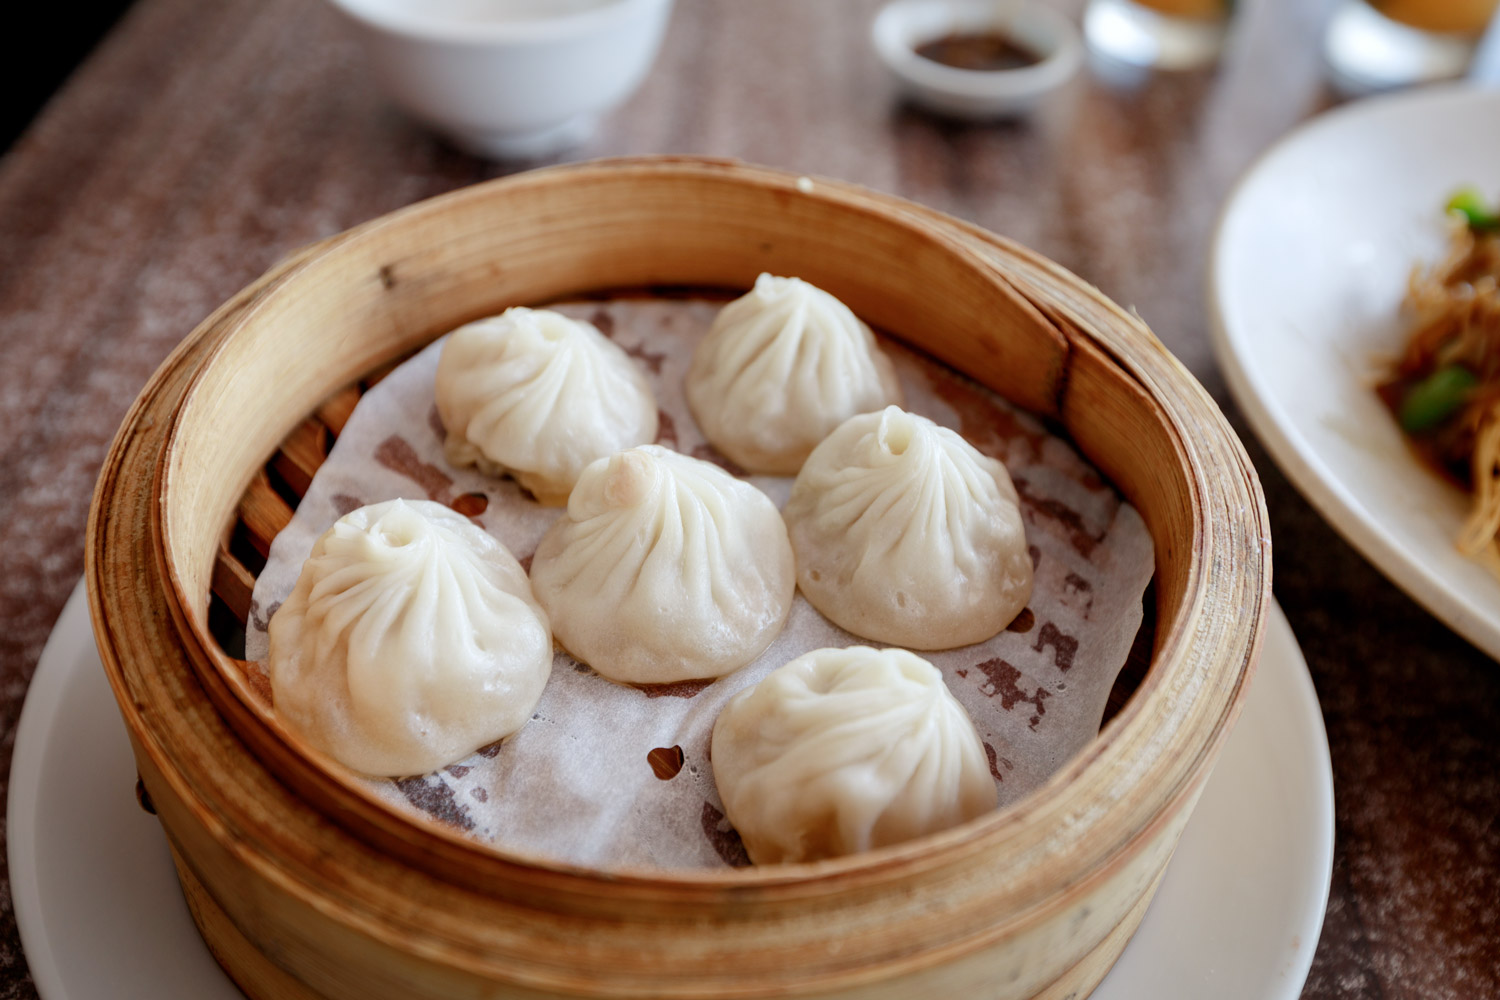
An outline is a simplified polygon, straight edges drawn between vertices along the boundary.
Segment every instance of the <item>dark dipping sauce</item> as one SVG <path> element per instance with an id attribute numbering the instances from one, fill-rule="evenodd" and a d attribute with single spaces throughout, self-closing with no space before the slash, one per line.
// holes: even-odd
<path id="1" fill-rule="evenodd" d="M 983 33 L 955 33 L 928 42 L 915 48 L 916 55 L 949 67 L 974 71 L 999 71 L 1019 69 L 1033 66 L 1042 61 L 1042 56 L 1004 33 L 991 31 Z"/>

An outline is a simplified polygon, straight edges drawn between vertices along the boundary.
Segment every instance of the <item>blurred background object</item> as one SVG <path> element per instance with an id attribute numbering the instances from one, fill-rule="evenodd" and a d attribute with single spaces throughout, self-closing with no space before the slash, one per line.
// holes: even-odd
<path id="1" fill-rule="evenodd" d="M 1070 19 L 1041 0 L 897 0 L 880 9 L 871 27 L 871 41 L 876 51 L 898 81 L 904 96 L 918 106 L 955 118 L 980 121 L 1013 116 L 1030 112 L 1074 77 L 1082 61 L 1078 33 Z"/>
<path id="2" fill-rule="evenodd" d="M 1467 71 L 1477 43 L 1495 13 L 1498 0 L 1341 0 L 1330 20 L 1324 36 L 1324 54 L 1333 84 L 1343 93 L 1351 95 L 1455 78 Z"/>
<path id="3" fill-rule="evenodd" d="M 1213 63 L 1223 48 L 1230 24 L 1234 0 L 1090 0 L 1083 18 L 1084 30 L 1090 48 L 1099 54 L 1133 66 L 1142 66 L 1168 70 L 1187 70 Z"/>
<path id="4" fill-rule="evenodd" d="M 97 0 L 91 3 L 72 4 L 42 13 L 25 34 L 25 59 L 17 46 L 21 32 L 12 33 L 0 92 L 0 154 L 9 148 L 77 65 L 113 26 L 130 4 L 130 0 Z"/>
<path id="5" fill-rule="evenodd" d="M 466 151 L 497 158 L 540 157 L 577 145 L 593 132 L 603 114 L 621 103 L 640 86 L 658 53 L 673 0 L 442 0 L 330 0 L 352 26 L 386 95 L 401 109 Z"/>
<path id="6" fill-rule="evenodd" d="M 1495 89 L 1500 87 L 1500 18 L 1492 17 L 1490 23 L 1478 45 L 1471 61 L 1467 76 L 1470 82 L 1478 86 Z"/>

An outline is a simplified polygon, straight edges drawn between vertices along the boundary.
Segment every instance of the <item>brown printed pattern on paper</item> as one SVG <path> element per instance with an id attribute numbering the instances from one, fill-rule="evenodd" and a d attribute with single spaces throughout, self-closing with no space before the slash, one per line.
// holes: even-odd
<path id="1" fill-rule="evenodd" d="M 656 443 L 677 450 L 679 439 L 674 419 L 664 410 L 658 409 L 659 428 Z"/>
<path id="2" fill-rule="evenodd" d="M 415 482 L 425 493 L 428 499 L 447 505 L 450 499 L 453 480 L 438 467 L 424 461 L 406 440 L 398 435 L 392 435 L 384 440 L 377 448 L 373 457 L 378 464 Z"/>
<path id="3" fill-rule="evenodd" d="M 704 834 L 724 863 L 731 867 L 748 867 L 751 863 L 739 834 L 727 823 L 725 815 L 710 803 L 705 800 L 701 813 L 701 824 Z"/>
<path id="4" fill-rule="evenodd" d="M 1086 579 L 1076 573 L 1069 572 L 1065 578 L 1062 596 L 1064 602 L 1071 607 L 1077 608 L 1081 617 L 1087 619 L 1093 603 L 1092 590 L 1092 584 Z"/>
<path id="5" fill-rule="evenodd" d="M 466 808 L 459 803 L 452 789 L 437 774 L 432 775 L 394 779 L 393 783 L 411 804 L 444 824 L 466 831 L 474 830 L 474 823 Z"/>
<path id="6" fill-rule="evenodd" d="M 1050 646 L 1054 652 L 1054 661 L 1059 670 L 1066 672 L 1072 668 L 1079 644 L 1077 638 L 1065 634 L 1052 622 L 1045 622 L 1039 631 L 1032 648 L 1040 653 Z"/>
<path id="7" fill-rule="evenodd" d="M 269 621 L 279 609 L 282 603 L 281 601 L 272 602 L 268 607 L 263 616 L 259 612 L 259 602 L 253 598 L 249 608 L 249 619 L 248 624 L 250 628 L 258 632 L 264 633 L 268 632 Z"/>
<path id="8" fill-rule="evenodd" d="M 693 698 L 713 683 L 714 678 L 705 678 L 668 683 L 652 684 L 637 684 L 632 686 L 643 693 L 649 699 L 666 697 L 677 698 Z"/>
<path id="9" fill-rule="evenodd" d="M 1031 490 L 1029 482 L 1020 477 L 1012 477 L 1023 508 L 1035 516 L 1047 518 L 1055 522 L 1063 529 L 1070 544 L 1079 555 L 1086 559 L 1091 558 L 1104 535 L 1091 533 L 1085 526 L 1082 518 L 1077 511 L 1058 499 L 1040 496 Z"/>
<path id="10" fill-rule="evenodd" d="M 332 496 L 330 502 L 341 518 L 366 504 L 353 495 L 340 493 Z"/>
<path id="11" fill-rule="evenodd" d="M 668 356 L 665 352 L 654 352 L 649 350 L 642 344 L 624 347 L 627 354 L 641 363 L 653 374 L 661 375 L 662 367 Z"/>
<path id="12" fill-rule="evenodd" d="M 998 756 L 997 752 L 990 742 L 984 741 L 982 745 L 986 754 L 989 768 L 991 774 L 997 782 L 1004 782 L 1004 774 L 1001 769 L 1001 765 L 1008 770 L 1014 767 L 1011 761 Z"/>
<path id="13" fill-rule="evenodd" d="M 1017 704 L 1030 704 L 1036 709 L 1029 722 L 1029 727 L 1034 730 L 1045 713 L 1045 702 L 1053 694 L 1039 685 L 1030 696 L 1017 684 L 1023 677 L 1022 671 L 1000 657 L 977 663 L 974 667 L 986 676 L 988 682 L 979 689 L 988 697 L 1000 697 L 1003 709 L 1010 711 Z"/>
<path id="14" fill-rule="evenodd" d="M 615 320 L 611 313 L 605 307 L 600 307 L 591 314 L 588 321 L 598 329 L 603 336 L 613 339 L 615 331 Z"/>
<path id="15" fill-rule="evenodd" d="M 946 368 L 934 367 L 929 374 L 932 386 L 941 398 L 952 408 L 959 418 L 961 435 L 980 452 L 1003 462 L 1013 462 L 1020 457 L 1009 454 L 1015 442 L 1023 441 L 1034 456 L 1039 454 L 1047 438 L 1045 432 L 1033 428 L 1008 411 L 997 409 L 988 393 L 971 380 Z"/>

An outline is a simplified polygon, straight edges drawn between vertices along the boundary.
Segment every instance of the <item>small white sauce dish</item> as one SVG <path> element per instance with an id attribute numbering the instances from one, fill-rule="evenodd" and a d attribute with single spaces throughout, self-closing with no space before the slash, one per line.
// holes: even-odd
<path id="1" fill-rule="evenodd" d="M 875 51 L 899 81 L 905 95 L 915 104 L 943 115 L 970 120 L 993 120 L 1027 114 L 1076 75 L 1082 63 L 1082 42 L 1073 22 L 1041 0 L 896 0 L 881 8 L 873 23 L 870 38 Z M 1001 34 L 1040 58 L 1035 64 L 1012 69 L 980 70 L 955 68 L 918 55 L 917 48 L 949 35 Z"/>
<path id="2" fill-rule="evenodd" d="M 351 24 L 363 44 L 380 85 L 396 105 L 461 148 L 483 156 L 507 158 L 544 157 L 581 142 L 592 132 L 602 115 L 627 99 L 644 79 L 656 57 L 674 0 L 329 0 Z"/>

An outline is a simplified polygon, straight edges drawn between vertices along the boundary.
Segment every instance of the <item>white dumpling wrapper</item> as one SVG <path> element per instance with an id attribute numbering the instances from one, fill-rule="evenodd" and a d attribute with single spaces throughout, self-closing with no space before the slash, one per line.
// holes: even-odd
<path id="1" fill-rule="evenodd" d="M 537 598 L 549 612 L 557 639 L 572 655 L 606 677 L 625 683 L 667 683 L 722 676 L 754 660 L 782 630 L 796 590 L 793 557 L 782 517 L 768 496 L 713 464 L 648 444 L 593 463 L 581 475 L 564 515 L 543 535 L 530 570 Z"/>
<path id="2" fill-rule="evenodd" d="M 795 481 L 784 513 L 797 561 L 799 586 L 810 603 L 832 622 L 860 637 L 915 649 L 940 650 L 981 642 L 999 633 L 1030 601 L 1033 573 L 1017 492 L 1003 464 L 978 452 L 957 433 L 895 406 L 849 419 L 816 448 Z"/>
<path id="3" fill-rule="evenodd" d="M 552 311 L 516 307 L 453 330 L 442 347 L 435 385 L 436 404 L 446 432 L 445 455 L 456 466 L 474 465 L 488 475 L 511 475 L 543 504 L 562 505 L 583 469 L 591 462 L 632 446 L 654 441 L 658 432 L 659 408 L 646 377 L 626 352 L 590 324 Z"/>
<path id="4" fill-rule="evenodd" d="M 357 509 L 340 519 L 316 542 L 291 594 L 269 621 L 269 668 L 275 713 L 288 729 L 350 768 L 370 775 L 401 776 L 432 772 L 520 729 L 532 714 L 551 672 L 553 649 L 547 617 L 534 599 L 525 572 L 506 547 L 466 518 L 435 502 L 395 500 Z"/>
<path id="5" fill-rule="evenodd" d="M 904 401 L 893 363 L 879 347 L 870 328 L 836 297 L 802 280 L 761 273 L 751 291 L 723 308 L 694 353 L 685 383 L 687 401 L 704 436 L 725 455 L 750 472 L 794 476 L 814 446 L 849 417 Z"/>
<path id="6" fill-rule="evenodd" d="M 790 661 L 729 701 L 715 722 L 710 758 L 720 798 L 751 859 L 758 864 L 812 861 L 888 846 L 958 825 L 994 809 L 998 798 L 983 745 L 967 712 L 946 687 L 940 670 L 907 650 L 860 647 L 818 649 Z"/>

